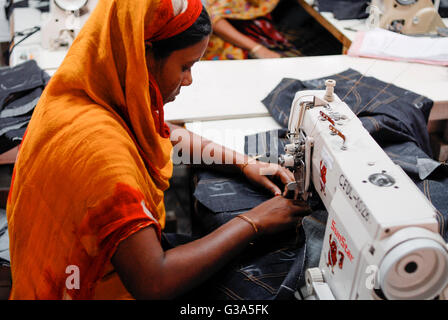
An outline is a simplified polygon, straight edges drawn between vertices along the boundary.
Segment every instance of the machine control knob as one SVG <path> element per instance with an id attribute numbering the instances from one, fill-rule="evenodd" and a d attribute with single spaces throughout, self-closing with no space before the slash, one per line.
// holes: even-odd
<path id="1" fill-rule="evenodd" d="M 281 156 L 281 165 L 285 167 L 290 167 L 288 168 L 294 167 L 295 163 L 294 156 L 287 154 Z"/>
<path id="2" fill-rule="evenodd" d="M 288 154 L 292 154 L 296 152 L 297 150 L 297 146 L 295 144 L 291 143 L 292 144 L 286 144 L 284 148 L 285 152 Z"/>

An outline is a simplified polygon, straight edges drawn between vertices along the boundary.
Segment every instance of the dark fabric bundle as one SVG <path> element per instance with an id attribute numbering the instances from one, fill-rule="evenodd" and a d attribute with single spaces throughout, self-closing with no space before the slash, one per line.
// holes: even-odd
<path id="1" fill-rule="evenodd" d="M 319 0 L 315 2 L 317 7 L 320 12 L 332 12 L 335 18 L 339 20 L 354 19 L 364 19 L 368 17 L 367 7 L 368 8 L 369 1 L 351 0 Z"/>
<path id="2" fill-rule="evenodd" d="M 447 18 L 448 16 L 448 0 L 440 0 L 439 14 L 440 14 L 442 18 Z"/>
<path id="3" fill-rule="evenodd" d="M 0 154 L 18 145 L 21 141 L 34 109 L 44 89 L 50 78 L 43 70 L 39 68 L 34 60 L 30 60 L 13 67 L 0 68 Z"/>
<path id="4" fill-rule="evenodd" d="M 29 7 L 29 1 L 27 0 L 21 0 L 17 1 L 11 0 L 7 0 L 4 8 L 5 12 L 5 14 L 8 20 L 12 14 L 13 10 L 16 8 L 25 8 Z M 37 5 L 37 9 L 38 9 L 42 12 L 49 12 L 50 2 L 49 0 L 40 0 L 38 4 Z"/>

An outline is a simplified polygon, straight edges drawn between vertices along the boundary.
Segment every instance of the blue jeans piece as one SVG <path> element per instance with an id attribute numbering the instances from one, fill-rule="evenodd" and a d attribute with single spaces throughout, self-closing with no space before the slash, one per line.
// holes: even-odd
<path id="1" fill-rule="evenodd" d="M 6 19 L 7 17 L 8 21 L 12 13 L 15 8 L 25 8 L 30 7 L 30 5 L 29 0 L 8 0 L 6 1 L 5 2 L 4 8 L 6 15 Z M 36 7 L 36 4 L 33 5 L 42 12 L 49 12 L 50 8 L 49 1 L 43 0 L 39 0 Z"/>

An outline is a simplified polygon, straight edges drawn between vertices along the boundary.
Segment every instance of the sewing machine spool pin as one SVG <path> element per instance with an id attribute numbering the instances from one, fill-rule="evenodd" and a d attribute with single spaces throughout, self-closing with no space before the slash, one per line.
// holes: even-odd
<path id="1" fill-rule="evenodd" d="M 325 81 L 326 91 L 324 97 L 325 100 L 329 102 L 335 101 L 334 100 L 334 88 L 336 85 L 336 81 L 332 79 L 329 79 Z"/>

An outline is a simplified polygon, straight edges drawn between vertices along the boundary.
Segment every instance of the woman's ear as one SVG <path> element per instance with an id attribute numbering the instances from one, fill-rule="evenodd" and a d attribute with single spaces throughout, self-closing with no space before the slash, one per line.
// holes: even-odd
<path id="1" fill-rule="evenodd" d="M 152 44 L 147 45 L 145 41 L 145 54 L 146 66 L 149 73 L 151 69 L 153 71 L 154 71 L 155 65 L 155 60 L 154 53 L 152 48 Z"/>

